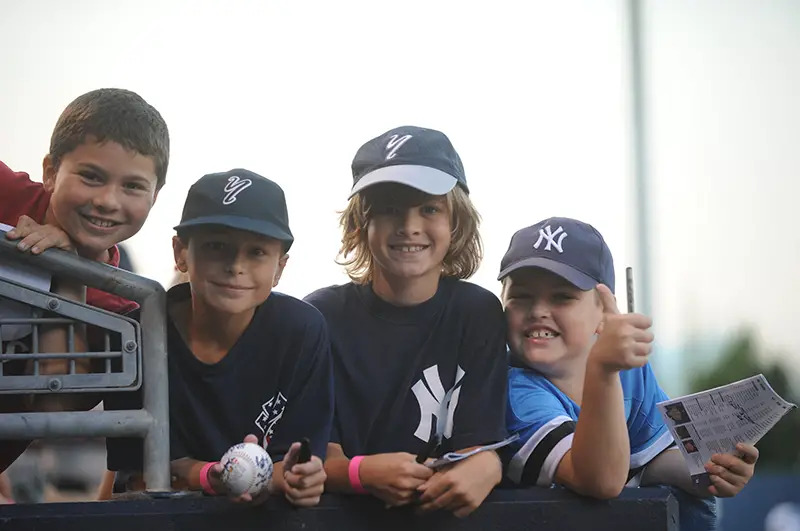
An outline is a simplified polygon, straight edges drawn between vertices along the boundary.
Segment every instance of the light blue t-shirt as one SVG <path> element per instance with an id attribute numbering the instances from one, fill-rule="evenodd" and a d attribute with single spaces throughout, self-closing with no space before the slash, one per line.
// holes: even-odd
<path id="1" fill-rule="evenodd" d="M 552 484 L 558 464 L 571 446 L 576 423 L 580 410 L 579 406 L 541 374 L 530 369 L 511 367 L 508 374 L 508 403 L 506 419 L 509 434 L 518 433 L 520 437 L 505 450 L 504 461 L 507 477 L 517 484 L 547 486 Z M 642 467 L 674 442 L 655 404 L 668 398 L 658 384 L 649 364 L 643 367 L 620 372 L 631 451 L 630 468 L 632 472 Z"/>

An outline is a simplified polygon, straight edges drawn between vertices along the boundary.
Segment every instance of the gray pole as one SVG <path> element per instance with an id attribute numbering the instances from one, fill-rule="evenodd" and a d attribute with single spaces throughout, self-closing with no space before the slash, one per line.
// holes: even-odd
<path id="1" fill-rule="evenodd" d="M 637 261 L 638 296 L 637 305 L 640 312 L 647 315 L 652 315 L 651 288 L 651 274 L 649 240 L 651 231 L 650 224 L 649 184 L 647 170 L 647 148 L 642 48 L 641 7 L 641 0 L 628 0 L 628 23 L 630 55 L 631 96 L 632 100 L 631 117 L 632 150 L 633 160 L 634 214 Z"/>

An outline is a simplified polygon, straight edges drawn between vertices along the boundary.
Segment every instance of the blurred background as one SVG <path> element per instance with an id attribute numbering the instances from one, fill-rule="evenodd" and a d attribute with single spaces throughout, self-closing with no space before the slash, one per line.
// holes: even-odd
<path id="1" fill-rule="evenodd" d="M 37 178 L 57 115 L 77 95 L 106 85 L 134 90 L 159 109 L 170 127 L 172 148 L 168 180 L 144 228 L 126 244 L 133 269 L 168 286 L 174 274 L 170 240 L 189 186 L 204 174 L 242 166 L 274 179 L 285 189 L 296 242 L 279 289 L 300 298 L 318 287 L 348 280 L 334 261 L 340 238 L 336 212 L 344 207 L 351 182 L 349 163 L 360 144 L 394 126 L 412 124 L 444 130 L 463 158 L 474 202 L 483 216 L 484 262 L 473 281 L 499 294 L 498 264 L 514 231 L 552 215 L 577 217 L 600 229 L 614 253 L 619 286 L 626 266 L 635 268 L 637 309 L 653 315 L 658 344 L 651 361 L 664 388 L 673 397 L 763 372 L 782 397 L 797 403 L 800 386 L 800 335 L 795 330 L 800 308 L 800 233 L 794 226 L 800 167 L 800 2 L 793 0 L 619 0 L 509 1 L 407 0 L 403 2 L 296 0 L 115 1 L 0 0 L 0 160 Z M 755 480 L 735 501 L 723 505 L 724 529 L 763 529 L 770 509 L 772 521 L 800 523 L 800 414 L 788 415 L 760 444 L 762 457 Z M 40 499 L 92 494 L 103 465 L 102 447 L 66 441 L 34 447 L 17 467 L 40 471 Z M 51 456 L 79 447 L 88 453 L 84 465 Z"/>

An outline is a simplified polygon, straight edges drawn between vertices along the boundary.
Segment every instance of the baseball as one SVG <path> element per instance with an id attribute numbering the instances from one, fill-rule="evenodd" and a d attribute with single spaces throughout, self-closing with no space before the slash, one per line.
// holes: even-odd
<path id="1" fill-rule="evenodd" d="M 273 464 L 269 455 L 260 445 L 252 443 L 240 443 L 231 447 L 223 456 L 220 462 L 223 468 L 221 478 L 231 494 L 238 495 L 248 493 L 254 496 L 258 494 L 267 487 L 272 477 L 273 469 Z"/>

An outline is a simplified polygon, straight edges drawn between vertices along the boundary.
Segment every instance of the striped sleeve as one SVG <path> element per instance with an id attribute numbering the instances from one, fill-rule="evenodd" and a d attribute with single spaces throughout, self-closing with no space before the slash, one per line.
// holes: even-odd
<path id="1" fill-rule="evenodd" d="M 548 487 L 554 482 L 555 473 L 562 458 L 571 447 L 576 422 L 559 395 L 560 392 L 542 377 L 529 372 L 512 369 L 509 374 L 509 386 L 507 416 L 507 427 L 510 434 L 517 433 L 520 437 L 503 455 L 507 478 L 516 484 L 529 486 L 534 485 Z"/>

